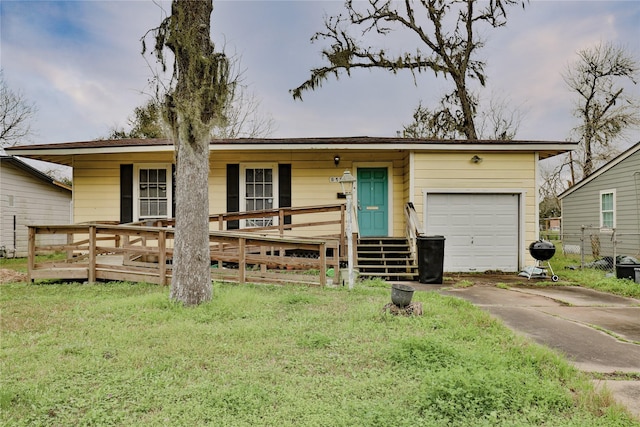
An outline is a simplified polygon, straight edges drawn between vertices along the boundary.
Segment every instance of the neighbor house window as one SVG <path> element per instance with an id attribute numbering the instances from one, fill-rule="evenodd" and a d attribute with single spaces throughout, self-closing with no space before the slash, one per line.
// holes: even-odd
<path id="1" fill-rule="evenodd" d="M 615 228 L 616 224 L 616 217 L 615 213 L 616 197 L 615 190 L 606 190 L 600 192 L 600 227 L 606 229 L 611 229 Z"/>
<path id="2" fill-rule="evenodd" d="M 172 186 L 170 165 L 140 165 L 136 167 L 134 187 L 135 205 L 136 210 L 135 215 L 139 220 L 161 218 L 168 218 L 172 216 L 171 209 L 171 190 Z"/>
<path id="3" fill-rule="evenodd" d="M 244 165 L 242 177 L 244 178 L 244 182 L 242 186 L 243 194 L 241 194 L 245 211 L 273 209 L 277 195 L 275 194 L 277 186 L 274 170 L 278 170 L 271 165 Z M 275 217 L 264 217 L 245 220 L 245 227 L 264 227 L 274 225 L 276 222 Z"/>

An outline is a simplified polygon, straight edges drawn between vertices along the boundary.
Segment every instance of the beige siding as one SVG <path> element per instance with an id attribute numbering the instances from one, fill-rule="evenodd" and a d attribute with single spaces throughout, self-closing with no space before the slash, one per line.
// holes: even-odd
<path id="1" fill-rule="evenodd" d="M 98 221 L 102 220 L 109 221 L 118 221 L 120 217 L 120 164 L 163 163 L 173 163 L 173 153 L 142 153 L 140 154 L 89 155 L 79 155 L 75 158 L 73 168 L 74 202 L 74 222 Z"/>
<path id="2" fill-rule="evenodd" d="M 507 189 L 525 192 L 524 225 L 524 245 L 537 239 L 536 196 L 535 167 L 535 153 L 483 153 L 415 153 L 414 169 L 415 173 L 414 203 L 420 219 L 424 217 L 424 208 L 423 191 L 448 189 L 468 191 L 473 190 L 481 190 L 486 191 L 492 189 L 498 191 Z M 483 159 L 481 163 L 471 163 L 471 157 L 476 154 Z M 525 253 L 527 264 L 531 262 L 531 258 Z"/>
<path id="3" fill-rule="evenodd" d="M 400 152 L 378 153 L 357 152 L 339 153 L 341 160 L 337 167 L 334 162 L 334 151 L 315 152 L 271 152 L 267 151 L 245 152 L 224 151 L 211 153 L 210 160 L 209 195 L 211 213 L 226 212 L 226 164 L 240 164 L 263 163 L 276 165 L 280 163 L 292 165 L 292 206 L 302 206 L 344 203 L 344 199 L 340 199 L 336 196 L 341 190 L 339 184 L 330 182 L 330 177 L 340 177 L 346 168 L 353 171 L 354 164 L 375 165 L 379 163 L 389 164 L 392 168 L 390 175 L 393 179 L 392 197 L 393 203 L 393 235 L 403 235 L 404 231 L 403 207 L 407 190 L 406 171 L 408 155 Z M 112 155 L 92 156 L 76 156 L 74 163 L 74 202 L 76 222 L 103 220 L 119 220 L 120 210 L 120 164 L 159 163 L 172 163 L 172 153 L 161 154 Z M 305 234 L 336 233 L 329 226 L 322 230 L 316 229 Z M 335 214 L 327 214 L 326 218 L 335 217 Z M 382 158 L 385 162 L 378 162 Z M 323 217 L 316 217 L 317 221 Z"/>
<path id="4" fill-rule="evenodd" d="M 210 213 L 226 212 L 226 164 L 270 163 L 275 166 L 279 163 L 292 164 L 292 206 L 322 205 L 345 202 L 336 196 L 340 191 L 339 184 L 330 182 L 330 177 L 340 177 L 346 168 L 355 173 L 354 167 L 389 166 L 393 186 L 391 190 L 392 210 L 392 234 L 398 236 L 404 235 L 404 204 L 412 198 L 419 216 L 423 216 L 423 189 L 511 189 L 525 192 L 525 243 L 536 239 L 537 234 L 535 212 L 535 157 L 534 153 L 414 153 L 394 151 L 382 152 L 348 151 L 338 153 L 330 150 L 318 151 L 294 151 L 288 152 L 263 150 L 253 152 L 217 151 L 211 152 L 209 187 Z M 160 163 L 172 163 L 173 153 L 146 153 L 131 155 L 76 156 L 74 163 L 75 222 L 98 220 L 118 220 L 120 212 L 119 164 Z M 470 160 L 473 154 L 477 154 L 484 159 L 480 164 L 473 164 Z M 333 164 L 336 153 L 341 157 L 339 165 Z M 328 228 L 312 232 L 336 233 Z"/>

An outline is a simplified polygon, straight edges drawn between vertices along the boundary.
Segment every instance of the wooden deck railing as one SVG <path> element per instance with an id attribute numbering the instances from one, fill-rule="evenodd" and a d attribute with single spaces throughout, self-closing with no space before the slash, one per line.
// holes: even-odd
<path id="1" fill-rule="evenodd" d="M 242 212 L 232 212 L 213 214 L 209 216 L 210 223 L 218 223 L 217 229 L 221 231 L 228 229 L 229 221 L 242 221 L 265 218 L 277 218 L 277 225 L 261 227 L 245 227 L 238 231 L 250 233 L 271 234 L 283 237 L 287 234 L 295 234 L 294 230 L 303 228 L 310 229 L 321 227 L 325 228 L 328 226 L 336 231 L 329 237 L 338 238 L 340 245 L 340 254 L 346 258 L 346 204 L 342 204 L 307 206 L 301 207 L 288 207 Z M 165 227 L 175 227 L 175 218 L 138 221 L 127 225 Z M 330 213 L 333 212 L 339 213 L 335 218 L 319 220 L 315 218 L 320 214 Z M 287 216 L 293 218 L 289 224 L 284 223 Z"/>
<path id="2" fill-rule="evenodd" d="M 84 280 L 91 282 L 102 280 L 141 281 L 166 285 L 170 283 L 173 255 L 174 228 L 128 225 L 96 224 L 29 226 L 29 258 L 28 263 L 29 279 L 61 279 Z M 250 282 L 282 282 L 317 284 L 323 286 L 327 284 L 327 267 L 333 267 L 336 283 L 339 278 L 339 239 L 323 238 L 298 238 L 262 235 L 235 231 L 213 231 L 209 235 L 212 269 L 212 277 L 241 283 Z M 67 235 L 67 244 L 37 246 L 38 237 L 45 234 Z M 38 254 L 60 252 L 67 254 L 64 259 L 35 262 Z M 293 274 L 289 269 L 316 269 L 318 274 Z M 308 258 L 297 256 L 301 251 L 319 255 Z"/>

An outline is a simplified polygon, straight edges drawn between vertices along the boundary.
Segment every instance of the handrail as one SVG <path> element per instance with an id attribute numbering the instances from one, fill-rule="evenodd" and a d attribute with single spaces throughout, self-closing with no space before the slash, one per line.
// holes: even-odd
<path id="1" fill-rule="evenodd" d="M 225 230 L 229 221 L 238 221 L 250 219 L 269 217 L 279 217 L 277 225 L 261 227 L 250 227 L 238 229 L 243 232 L 256 233 L 263 233 L 276 232 L 280 236 L 284 236 L 286 231 L 291 231 L 298 228 L 306 228 L 322 226 L 340 225 L 341 229 L 336 235 L 340 240 L 340 254 L 346 256 L 346 246 L 344 225 L 346 216 L 344 203 L 337 204 L 320 205 L 297 207 L 285 207 L 270 209 L 252 211 L 234 212 L 228 212 L 209 215 L 209 223 L 218 223 L 218 230 Z M 292 219 L 289 224 L 285 224 L 285 217 L 293 217 L 303 215 L 310 215 L 330 212 L 340 212 L 339 217 L 320 221 L 315 220 L 311 220 L 304 222 Z M 175 218 L 169 219 L 156 219 L 144 220 L 127 224 L 127 225 L 140 226 L 175 227 Z"/>
<path id="2" fill-rule="evenodd" d="M 97 224 L 98 223 L 69 225 L 28 225 L 29 241 L 29 253 L 28 268 L 29 280 L 62 278 L 67 279 L 82 279 L 94 283 L 97 279 L 143 281 L 167 285 L 170 279 L 173 254 L 173 244 L 175 229 L 163 227 Z M 226 263 L 233 263 L 239 266 L 233 276 L 241 283 L 248 281 L 268 281 L 269 277 L 277 281 L 283 281 L 283 277 L 267 276 L 268 268 L 286 268 L 291 266 L 301 268 L 314 268 L 319 270 L 318 284 L 325 286 L 327 266 L 333 266 L 337 281 L 339 277 L 338 239 L 300 238 L 263 235 L 234 231 L 215 231 L 209 233 L 211 262 L 221 268 Z M 67 243 L 37 246 L 37 236 L 44 234 L 67 235 Z M 44 251 L 66 252 L 66 259 L 36 263 L 36 255 Z M 292 250 L 310 250 L 318 253 L 318 258 L 299 258 L 286 253 Z M 257 275 L 250 271 L 250 266 L 259 266 L 261 275 Z M 224 279 L 229 280 L 231 270 L 226 269 Z M 313 277 L 306 275 L 307 283 Z M 329 259 L 329 250 L 334 253 Z"/>
<path id="3" fill-rule="evenodd" d="M 420 221 L 414 206 L 412 202 L 407 202 L 404 209 L 405 217 L 406 229 L 405 233 L 410 245 L 412 259 L 416 262 L 417 260 L 417 237 L 423 234 L 422 225 Z"/>

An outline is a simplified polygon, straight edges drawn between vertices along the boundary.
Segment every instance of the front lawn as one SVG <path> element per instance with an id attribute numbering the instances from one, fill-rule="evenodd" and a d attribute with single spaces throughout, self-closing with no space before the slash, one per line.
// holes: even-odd
<path id="1" fill-rule="evenodd" d="M 168 302 L 168 288 L 153 285 L 121 283 L 95 284 L 16 284 L 0 285 L 1 330 L 0 365 L 0 424 L 10 426 L 144 425 L 199 426 L 571 426 L 639 426 L 607 394 L 595 393 L 589 379 L 553 352 L 515 335 L 498 321 L 463 300 L 417 291 L 413 299 L 423 303 L 424 316 L 406 318 L 384 314 L 382 308 L 390 299 L 390 289 L 359 286 L 354 290 L 216 284 L 213 302 L 189 309 Z"/>

